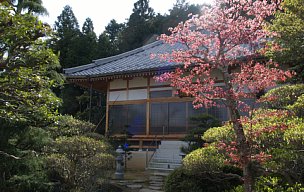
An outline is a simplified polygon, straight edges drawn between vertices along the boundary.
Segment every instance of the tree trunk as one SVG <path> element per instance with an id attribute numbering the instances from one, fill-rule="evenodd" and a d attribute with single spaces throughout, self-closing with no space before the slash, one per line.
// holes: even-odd
<path id="1" fill-rule="evenodd" d="M 250 151 L 250 147 L 245 135 L 242 123 L 240 121 L 240 116 L 237 107 L 237 103 L 234 101 L 230 101 L 228 107 L 230 112 L 231 118 L 231 120 L 233 124 L 233 128 L 236 135 L 236 139 L 237 147 L 240 159 L 240 163 L 241 163 L 243 169 L 244 187 L 244 191 L 247 192 L 252 192 L 253 190 L 253 186 L 254 182 L 253 177 L 253 173 L 251 168 Z"/>
<path id="2" fill-rule="evenodd" d="M 250 161 L 249 161 L 245 164 L 243 164 L 243 170 L 244 186 L 244 191 L 247 192 L 252 192 L 253 190 L 254 181 L 253 176 L 252 170 L 250 166 Z"/>

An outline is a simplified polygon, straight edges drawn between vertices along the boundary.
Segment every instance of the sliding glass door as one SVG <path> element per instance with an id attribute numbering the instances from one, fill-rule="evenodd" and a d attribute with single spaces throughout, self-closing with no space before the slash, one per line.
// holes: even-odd
<path id="1" fill-rule="evenodd" d="M 185 133 L 186 131 L 187 120 L 186 111 L 186 103 L 184 102 L 176 102 L 172 103 L 151 103 L 150 120 L 150 133 L 153 134 L 163 134 L 165 135 L 170 134 Z"/>

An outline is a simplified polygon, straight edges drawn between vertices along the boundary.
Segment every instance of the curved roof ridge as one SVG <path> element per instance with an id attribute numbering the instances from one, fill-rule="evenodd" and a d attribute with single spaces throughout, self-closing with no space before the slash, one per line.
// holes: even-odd
<path id="1" fill-rule="evenodd" d="M 130 55 L 136 54 L 137 53 L 142 52 L 155 46 L 157 46 L 163 43 L 162 41 L 156 41 L 152 43 L 151 43 L 135 49 L 130 51 L 125 52 L 117 55 L 108 57 L 95 60 L 92 61 L 95 63 L 100 62 L 102 62 L 97 64 L 99 65 L 103 65 L 101 64 L 107 63 L 112 61 L 117 60 L 121 58 L 126 57 Z"/>

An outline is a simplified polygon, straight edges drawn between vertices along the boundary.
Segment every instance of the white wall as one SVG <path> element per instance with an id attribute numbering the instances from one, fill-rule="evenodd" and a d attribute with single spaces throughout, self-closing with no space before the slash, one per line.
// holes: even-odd
<path id="1" fill-rule="evenodd" d="M 122 89 L 127 88 L 127 80 L 120 79 L 116 79 L 110 82 L 110 89 Z"/>
<path id="2" fill-rule="evenodd" d="M 134 78 L 130 80 L 129 81 L 129 88 L 140 87 L 147 87 L 147 83 L 148 79 L 143 77 L 138 77 Z"/>
<path id="3" fill-rule="evenodd" d="M 147 99 L 147 89 L 137 89 L 135 90 L 129 90 L 129 95 L 128 100 L 134 100 Z"/>
<path id="4" fill-rule="evenodd" d="M 109 96 L 109 101 L 122 101 L 127 100 L 127 91 L 110 91 Z"/>

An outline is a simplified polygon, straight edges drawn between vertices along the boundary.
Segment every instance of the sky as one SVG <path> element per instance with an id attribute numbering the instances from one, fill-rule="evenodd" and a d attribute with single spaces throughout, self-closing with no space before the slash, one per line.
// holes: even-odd
<path id="1" fill-rule="evenodd" d="M 43 0 L 43 5 L 48 11 L 50 15 L 41 17 L 42 20 L 53 26 L 58 17 L 61 13 L 65 5 L 70 5 L 78 21 L 80 28 L 81 28 L 86 18 L 90 17 L 93 22 L 96 34 L 98 35 L 103 32 L 110 20 L 115 19 L 119 23 L 125 22 L 132 12 L 133 4 L 138 0 Z M 150 0 L 150 7 L 152 7 L 156 13 L 162 13 L 160 14 L 168 13 L 168 10 L 172 8 L 176 0 Z M 188 0 L 189 3 L 198 4 L 209 3 L 213 0 Z"/>

